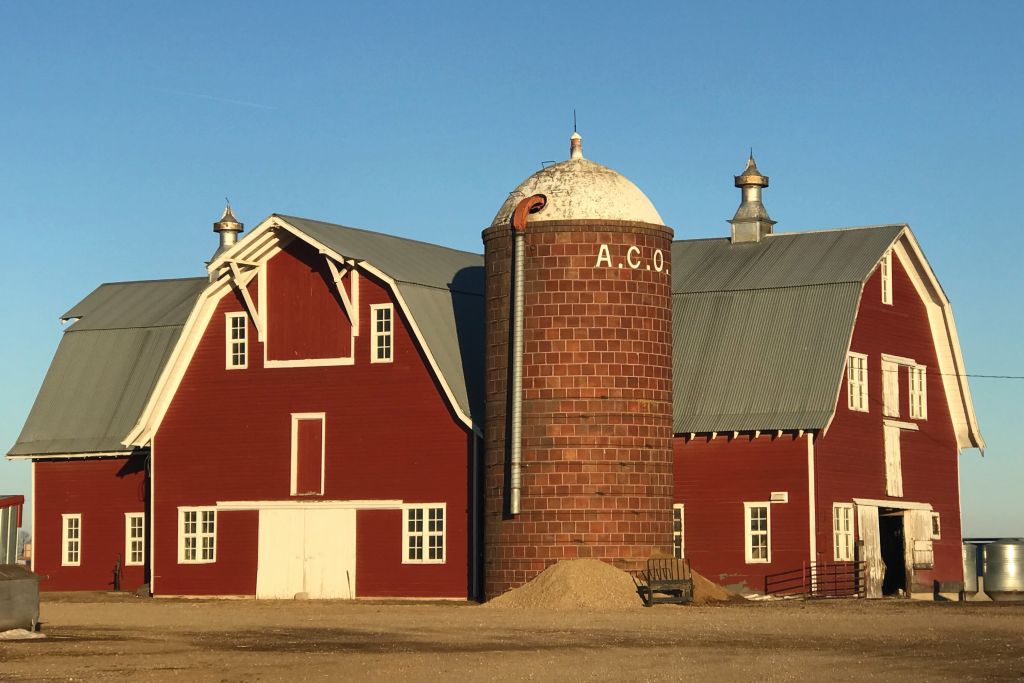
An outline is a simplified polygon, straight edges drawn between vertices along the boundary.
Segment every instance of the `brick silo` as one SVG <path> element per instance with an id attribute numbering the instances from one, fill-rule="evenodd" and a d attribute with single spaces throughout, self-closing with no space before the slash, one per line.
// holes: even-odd
<path id="1" fill-rule="evenodd" d="M 671 552 L 672 469 L 671 232 L 646 196 L 623 175 L 583 158 L 580 136 L 573 134 L 569 160 L 539 170 L 512 192 L 483 236 L 486 274 L 485 591 L 488 599 L 528 581 L 551 564 L 563 559 L 594 558 L 627 570 L 640 568 L 651 554 Z M 521 280 L 522 301 L 516 306 L 516 281 Z M 517 309 L 521 311 L 521 330 L 516 330 Z M 517 269 L 517 239 L 521 258 Z"/>

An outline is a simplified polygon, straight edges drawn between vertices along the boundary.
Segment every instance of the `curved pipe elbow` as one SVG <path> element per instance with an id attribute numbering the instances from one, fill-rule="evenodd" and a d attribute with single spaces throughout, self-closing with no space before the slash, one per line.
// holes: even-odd
<path id="1" fill-rule="evenodd" d="M 522 232 L 526 229 L 527 217 L 530 214 L 535 214 L 539 212 L 546 206 L 547 200 L 546 196 L 542 194 L 536 194 L 525 198 L 518 203 L 512 214 L 512 229 L 517 232 Z"/>

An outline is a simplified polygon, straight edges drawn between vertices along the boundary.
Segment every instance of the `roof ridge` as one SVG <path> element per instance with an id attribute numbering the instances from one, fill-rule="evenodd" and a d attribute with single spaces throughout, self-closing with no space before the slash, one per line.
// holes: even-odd
<path id="1" fill-rule="evenodd" d="M 479 253 L 446 246 L 380 231 L 344 225 L 321 220 L 285 214 L 275 213 L 271 215 L 286 220 L 297 220 L 320 224 L 331 227 L 354 231 L 377 237 L 383 237 L 426 246 L 436 249 L 441 249 L 456 253 L 469 255 L 483 258 L 483 255 Z"/>
<path id="2" fill-rule="evenodd" d="M 751 287 L 732 289 L 711 289 L 676 291 L 671 291 L 670 296 L 680 295 L 726 293 L 732 293 L 758 291 L 767 291 L 804 288 L 813 287 L 820 287 L 855 284 L 863 284 L 864 280 L 839 280 L 816 283 L 790 284 L 774 286 L 758 287 Z"/>
<path id="3" fill-rule="evenodd" d="M 865 230 L 873 230 L 887 228 L 903 228 L 908 227 L 908 223 L 884 223 L 864 226 L 844 226 L 811 230 L 806 230 L 786 232 L 774 232 L 766 236 L 765 239 L 772 238 L 791 237 L 814 234 L 843 232 Z M 673 240 L 672 244 L 677 244 L 698 242 L 723 241 L 729 241 L 729 236 L 722 236 L 718 237 L 707 237 L 688 239 Z"/>

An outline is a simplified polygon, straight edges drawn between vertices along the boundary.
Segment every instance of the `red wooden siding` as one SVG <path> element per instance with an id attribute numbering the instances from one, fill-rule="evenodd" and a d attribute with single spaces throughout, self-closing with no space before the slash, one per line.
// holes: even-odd
<path id="1" fill-rule="evenodd" d="M 263 368 L 263 351 L 250 321 L 251 356 L 246 370 L 224 370 L 224 313 L 245 310 L 237 296 L 225 295 L 217 308 L 155 438 L 154 501 L 157 527 L 154 590 L 159 594 L 255 594 L 259 518 L 256 512 L 218 512 L 217 561 L 213 564 L 177 564 L 177 507 L 211 505 L 219 501 L 285 500 L 290 499 L 291 413 L 324 413 L 326 417 L 325 500 L 380 499 L 447 503 L 448 564 L 444 570 L 430 565 L 401 565 L 400 551 L 358 560 L 371 562 L 372 571 L 361 574 L 372 594 L 375 584 L 411 596 L 422 585 L 426 595 L 466 596 L 469 460 L 470 438 L 465 427 L 456 421 L 396 305 L 393 364 L 370 364 L 369 305 L 391 302 L 386 288 L 369 276 L 360 276 L 361 334 L 356 339 L 354 366 Z M 329 287 L 313 264 L 295 265 L 296 255 L 315 256 L 295 247 L 272 257 L 268 290 L 284 285 L 291 291 Z M 307 325 L 308 309 L 288 305 L 271 312 L 270 319 L 286 327 Z M 400 524 L 372 534 L 376 542 L 401 544 Z M 307 278 L 306 284 L 285 282 L 276 272 L 289 272 L 292 278 Z M 359 513 L 359 519 L 375 525 L 375 516 Z M 268 343 L 275 343 L 276 326 L 268 331 Z"/>
<path id="2" fill-rule="evenodd" d="M 125 512 L 144 512 L 145 487 L 142 458 L 60 461 L 39 461 L 35 463 L 35 530 L 32 570 L 44 577 L 40 584 L 41 591 L 112 590 L 114 568 L 120 554 L 122 559 L 122 589 L 133 590 L 144 583 L 143 566 L 125 566 Z M 80 566 L 62 566 L 62 514 L 81 514 Z"/>
<path id="3" fill-rule="evenodd" d="M 407 597 L 466 598 L 467 570 L 465 545 L 446 547 L 446 562 L 442 564 L 402 564 L 403 534 L 401 510 L 361 510 L 357 517 L 357 581 L 356 592 L 359 597 Z M 451 543 L 450 531 L 446 542 Z"/>
<path id="4" fill-rule="evenodd" d="M 753 590 L 763 590 L 765 574 L 798 568 L 808 559 L 807 440 L 788 434 L 778 438 L 762 434 L 757 440 L 743 434 L 733 440 L 723 435 L 713 440 L 698 436 L 689 442 L 678 436 L 674 440 L 675 500 L 685 504 L 684 532 L 685 552 L 695 569 L 712 580 L 725 585 L 744 585 Z M 743 503 L 769 501 L 773 491 L 788 492 L 788 503 L 770 503 L 770 563 L 746 563 L 745 555 L 746 529 Z"/>
<path id="5" fill-rule="evenodd" d="M 285 257 L 271 259 L 267 272 L 267 358 L 273 360 L 324 359 L 348 356 L 351 350 L 351 324 L 343 310 L 324 257 L 306 243 L 296 238 L 284 249 Z M 349 280 L 347 276 L 343 280 L 349 293 Z"/>
<path id="6" fill-rule="evenodd" d="M 298 419 L 296 426 L 297 433 L 296 438 L 296 491 L 298 495 L 320 494 L 323 456 L 322 445 L 322 437 L 323 419 Z"/>
<path id="7" fill-rule="evenodd" d="M 901 430 L 903 497 L 891 499 L 931 504 L 942 520 L 941 540 L 934 541 L 935 571 L 916 570 L 917 584 L 928 584 L 931 580 L 962 581 L 961 528 L 958 482 L 958 453 L 926 310 L 902 263 L 893 255 L 893 305 L 881 304 L 881 279 L 878 270 L 866 283 L 850 349 L 868 355 L 868 413 L 848 410 L 846 376 L 842 378 L 836 415 L 829 429 L 818 444 L 816 462 L 817 487 L 819 504 L 817 521 L 819 558 L 832 560 L 831 511 L 832 502 L 850 502 L 854 497 L 886 500 L 883 434 L 881 353 L 909 357 L 927 367 L 927 420 L 911 420 L 909 408 L 909 374 L 906 366 L 899 369 L 900 418 L 890 418 L 918 424 L 919 431 Z"/>

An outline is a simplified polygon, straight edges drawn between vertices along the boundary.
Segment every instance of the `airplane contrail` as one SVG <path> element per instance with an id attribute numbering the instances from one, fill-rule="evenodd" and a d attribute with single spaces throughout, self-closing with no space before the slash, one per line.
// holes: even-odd
<path id="1" fill-rule="evenodd" d="M 149 89 L 159 92 L 170 94 L 190 97 L 212 101 L 243 106 L 254 108 L 269 110 L 274 110 L 276 107 L 264 104 L 209 95 L 198 93 L 162 88 L 154 88 Z"/>

